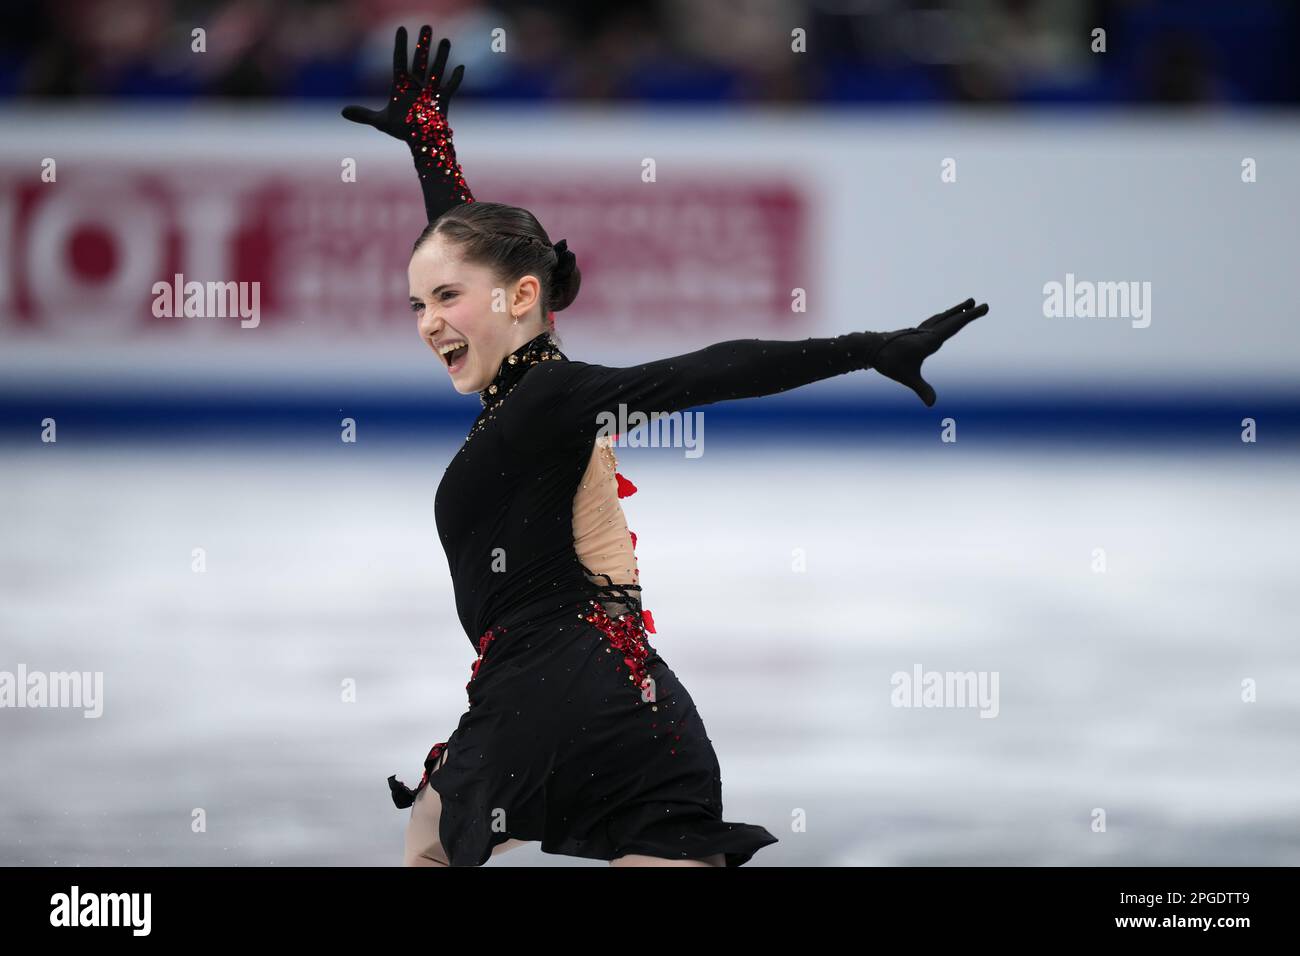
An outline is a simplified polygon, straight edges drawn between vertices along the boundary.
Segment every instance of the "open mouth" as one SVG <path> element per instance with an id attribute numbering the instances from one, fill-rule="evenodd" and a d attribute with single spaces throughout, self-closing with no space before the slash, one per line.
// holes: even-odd
<path id="1" fill-rule="evenodd" d="M 463 342 L 452 342 L 439 348 L 438 354 L 447 366 L 449 373 L 453 374 L 463 368 L 468 351 L 468 344 Z"/>

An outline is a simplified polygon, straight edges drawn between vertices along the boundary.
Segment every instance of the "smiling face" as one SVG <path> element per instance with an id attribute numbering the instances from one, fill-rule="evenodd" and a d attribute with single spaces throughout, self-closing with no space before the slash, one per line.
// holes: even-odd
<path id="1" fill-rule="evenodd" d="M 464 262 L 455 246 L 435 234 L 412 255 L 408 268 L 411 307 L 417 316 L 420 335 L 449 373 L 454 387 L 461 395 L 481 391 L 491 383 L 506 356 L 543 331 L 539 303 L 540 282 L 531 274 L 503 286 L 489 267 Z M 498 310 L 493 311 L 494 291 L 499 289 Z M 513 315 L 521 316 L 518 325 L 513 324 Z M 461 346 L 449 352 L 447 346 Z"/>

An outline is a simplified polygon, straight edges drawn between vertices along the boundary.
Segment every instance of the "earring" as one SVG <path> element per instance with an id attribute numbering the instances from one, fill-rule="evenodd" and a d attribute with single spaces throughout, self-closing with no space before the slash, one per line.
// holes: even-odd
<path id="1" fill-rule="evenodd" d="M 519 318 L 516 314 L 514 317 L 513 325 L 517 326 L 519 323 Z"/>

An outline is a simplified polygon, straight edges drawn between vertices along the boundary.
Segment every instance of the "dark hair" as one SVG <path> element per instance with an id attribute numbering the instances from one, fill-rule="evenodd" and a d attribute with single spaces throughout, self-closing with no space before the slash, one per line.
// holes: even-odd
<path id="1" fill-rule="evenodd" d="M 574 263 L 568 275 L 555 276 L 559 257 L 546 232 L 534 215 L 526 209 L 501 203 L 475 201 L 454 206 L 425 228 L 414 243 L 413 253 L 436 235 L 455 244 L 466 261 L 490 267 L 500 281 L 511 282 L 530 274 L 539 277 L 543 318 L 554 338 L 554 325 L 547 316 L 549 311 L 560 311 L 572 304 L 580 288 L 582 274 Z"/>

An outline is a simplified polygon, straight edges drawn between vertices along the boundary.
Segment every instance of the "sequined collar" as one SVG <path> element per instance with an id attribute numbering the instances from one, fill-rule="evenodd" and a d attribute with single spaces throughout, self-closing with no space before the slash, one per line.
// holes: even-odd
<path id="1" fill-rule="evenodd" d="M 529 367 L 541 361 L 568 359 L 551 341 L 549 332 L 542 332 L 506 357 L 491 384 L 479 392 L 481 403 L 484 409 L 494 408 L 520 379 Z"/>

